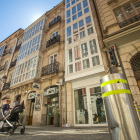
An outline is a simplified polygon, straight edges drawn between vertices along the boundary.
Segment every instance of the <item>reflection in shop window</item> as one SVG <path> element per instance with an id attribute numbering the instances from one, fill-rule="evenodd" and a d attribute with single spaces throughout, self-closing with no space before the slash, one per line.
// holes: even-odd
<path id="1" fill-rule="evenodd" d="M 90 68 L 89 59 L 85 59 L 87 60 L 83 60 L 83 69 L 85 69 Z"/>
<path id="2" fill-rule="evenodd" d="M 67 39 L 67 45 L 72 43 L 72 41 L 71 37 Z"/>
<path id="3" fill-rule="evenodd" d="M 68 71 L 68 74 L 73 73 L 73 65 L 68 65 L 67 67 Z"/>
<path id="4" fill-rule="evenodd" d="M 88 111 L 87 100 L 86 89 L 84 88 L 82 89 L 74 90 L 74 94 L 75 106 L 75 124 L 89 124 L 89 116 Z"/>
<path id="5" fill-rule="evenodd" d="M 96 57 L 92 57 L 93 65 L 93 66 L 100 65 L 99 56 L 94 56 Z"/>
<path id="6" fill-rule="evenodd" d="M 90 96 L 91 102 L 92 114 L 93 124 L 99 124 L 106 123 L 106 119 L 104 106 L 101 92 L 101 87 L 93 87 L 95 88 L 90 88 Z"/>

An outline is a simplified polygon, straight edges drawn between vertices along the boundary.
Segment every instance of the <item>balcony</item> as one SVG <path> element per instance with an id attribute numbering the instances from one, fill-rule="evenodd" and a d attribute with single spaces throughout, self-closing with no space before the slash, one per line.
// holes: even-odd
<path id="1" fill-rule="evenodd" d="M 52 26 L 60 21 L 61 21 L 61 17 L 59 16 L 57 16 L 54 20 L 49 23 L 49 28 L 52 27 Z"/>
<path id="2" fill-rule="evenodd" d="M 56 36 L 55 36 L 51 39 L 47 41 L 46 48 L 56 43 L 56 42 L 60 42 L 60 35 Z"/>
<path id="3" fill-rule="evenodd" d="M 16 45 L 15 51 L 19 50 L 21 46 L 22 43 L 20 43 L 17 47 Z"/>
<path id="4" fill-rule="evenodd" d="M 7 51 L 9 52 L 4 52 L 2 56 L 4 57 L 5 56 L 8 54 L 11 54 L 11 51 Z"/>
<path id="5" fill-rule="evenodd" d="M 41 76 L 43 76 L 54 73 L 54 72 L 58 72 L 59 68 L 59 63 L 57 62 L 50 64 L 42 68 L 42 72 Z"/>
<path id="6" fill-rule="evenodd" d="M 2 67 L 0 67 L 0 71 L 3 71 L 5 69 Z"/>
<path id="7" fill-rule="evenodd" d="M 14 67 L 16 64 L 17 59 L 10 64 L 10 68 Z"/>
<path id="8" fill-rule="evenodd" d="M 131 24 L 140 20 L 140 14 L 138 15 L 137 15 L 129 19 L 122 22 L 118 23 L 120 28 L 122 28 L 129 25 L 130 24 Z"/>
<path id="9" fill-rule="evenodd" d="M 2 91 L 6 90 L 10 88 L 10 82 L 6 83 L 5 83 L 3 87 Z"/>

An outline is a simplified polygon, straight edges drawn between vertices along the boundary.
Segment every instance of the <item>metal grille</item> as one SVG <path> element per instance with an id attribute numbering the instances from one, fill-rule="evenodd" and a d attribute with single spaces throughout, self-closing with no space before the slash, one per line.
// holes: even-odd
<path id="1" fill-rule="evenodd" d="M 131 58 L 130 63 L 132 67 L 134 74 L 135 77 L 137 81 L 140 80 L 140 52 L 139 52 Z"/>

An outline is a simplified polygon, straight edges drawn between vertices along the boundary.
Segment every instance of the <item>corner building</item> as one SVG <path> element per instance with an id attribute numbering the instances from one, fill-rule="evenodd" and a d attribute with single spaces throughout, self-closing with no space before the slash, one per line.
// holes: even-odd
<path id="1" fill-rule="evenodd" d="M 101 92 L 100 81 L 101 77 L 106 74 L 107 67 L 107 63 L 104 52 L 101 51 L 103 47 L 103 43 L 102 43 L 100 30 L 97 19 L 96 15 L 95 8 L 91 0 L 66 0 L 65 3 L 65 41 L 65 77 L 67 93 L 67 123 L 73 126 L 103 126 L 107 125 L 104 105 Z"/>

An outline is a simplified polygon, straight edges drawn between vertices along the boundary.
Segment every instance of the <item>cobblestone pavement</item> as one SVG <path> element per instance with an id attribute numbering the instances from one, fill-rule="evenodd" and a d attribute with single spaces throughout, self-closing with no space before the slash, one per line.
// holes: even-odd
<path id="1" fill-rule="evenodd" d="M 82 128 L 84 127 L 78 128 L 64 128 L 48 126 L 37 127 L 33 126 L 26 126 L 25 132 L 22 136 L 20 133 L 20 129 L 19 128 L 15 130 L 14 134 L 12 136 L 8 136 L 8 134 L 6 132 L 2 133 L 0 131 L 0 140 L 110 140 L 109 134 L 108 132 L 108 128 L 106 127 L 96 127 Z"/>

